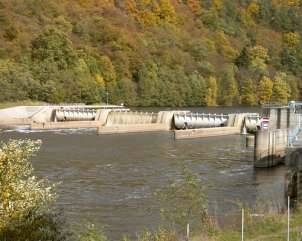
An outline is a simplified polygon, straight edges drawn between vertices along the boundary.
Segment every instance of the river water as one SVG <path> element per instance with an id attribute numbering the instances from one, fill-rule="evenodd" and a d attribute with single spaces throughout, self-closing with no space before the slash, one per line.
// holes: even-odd
<path id="1" fill-rule="evenodd" d="M 269 203 L 276 207 L 282 207 L 284 203 L 284 182 L 285 168 L 281 166 L 273 169 L 265 170 L 253 169 L 253 149 L 246 149 L 244 137 L 240 135 L 176 141 L 173 138 L 173 134 L 168 132 L 114 135 L 96 135 L 94 130 L 73 130 L 65 131 L 31 132 L 24 130 L 15 131 L 13 130 L 0 133 L 1 141 L 19 138 L 41 139 L 43 144 L 39 153 L 33 160 L 35 171 L 38 176 L 45 177 L 54 182 L 61 182 L 57 191 L 59 195 L 57 206 L 63 209 L 69 223 L 76 229 L 86 223 L 94 223 L 97 227 L 104 226 L 108 233 L 113 239 L 117 239 L 124 234 L 134 235 L 147 227 L 154 228 L 160 223 L 159 204 L 153 194 L 157 190 L 165 188 L 170 180 L 182 179 L 181 170 L 184 163 L 197 174 L 202 183 L 208 186 L 209 211 L 223 224 L 229 213 L 238 213 L 239 209 L 235 202 L 239 201 L 250 204 Z"/>

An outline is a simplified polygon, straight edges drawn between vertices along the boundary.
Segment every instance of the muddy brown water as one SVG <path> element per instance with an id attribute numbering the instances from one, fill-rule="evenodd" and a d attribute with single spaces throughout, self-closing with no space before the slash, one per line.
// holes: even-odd
<path id="1" fill-rule="evenodd" d="M 171 179 L 178 180 L 183 178 L 181 174 L 183 162 L 197 174 L 201 182 L 208 187 L 207 195 L 211 214 L 215 216 L 222 225 L 227 222 L 229 218 L 227 214 L 235 214 L 239 212 L 239 208 L 235 203 L 239 201 L 253 205 L 261 203 L 271 203 L 275 207 L 282 207 L 284 203 L 284 183 L 285 167 L 281 166 L 273 169 L 261 170 L 253 168 L 253 149 L 245 148 L 244 137 L 240 135 L 187 140 L 175 141 L 171 132 L 113 135 L 96 135 L 94 130 L 59 130 L 44 132 L 31 132 L 27 130 L 6 130 L 0 134 L 1 141 L 20 138 L 41 139 L 43 144 L 39 153 L 33 160 L 35 172 L 38 176 L 45 177 L 54 182 L 61 182 L 57 190 L 58 196 L 57 207 L 62 209 L 72 228 L 77 230 L 87 223 L 93 223 L 98 227 L 104 226 L 106 231 L 113 240 L 117 240 L 124 234 L 134 235 L 146 228 L 155 228 L 160 222 L 159 208 L 160 204 L 153 195 L 155 191 L 165 188 Z"/>

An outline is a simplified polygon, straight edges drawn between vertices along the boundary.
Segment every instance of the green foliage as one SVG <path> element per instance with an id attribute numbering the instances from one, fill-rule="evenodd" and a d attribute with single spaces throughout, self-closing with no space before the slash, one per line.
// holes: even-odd
<path id="1" fill-rule="evenodd" d="M 239 105 L 241 100 L 247 104 L 254 104 L 258 96 L 255 92 L 247 102 L 242 89 L 246 80 L 251 80 L 256 86 L 263 76 L 268 76 L 278 72 L 283 72 L 292 77 L 285 80 L 290 87 L 292 93 L 290 98 L 300 98 L 300 92 L 295 90 L 302 76 L 302 46 L 300 38 L 302 32 L 301 11 L 302 5 L 293 1 L 272 1 L 260 0 L 256 1 L 188 0 L 179 1 L 165 0 L 87 1 L 53 0 L 46 8 L 42 1 L 18 1 L 18 5 L 8 0 L 1 0 L 0 15 L 0 101 L 15 101 L 29 99 L 54 103 L 65 102 L 82 102 L 89 103 L 106 101 L 106 91 L 112 104 L 117 104 L 122 102 L 129 105 L 154 106 L 174 106 Z M 237 65 L 235 72 L 222 74 L 228 66 Z M 213 76 L 216 80 L 217 97 L 213 87 L 209 81 Z"/>
<path id="2" fill-rule="evenodd" d="M 153 233 L 148 230 L 146 230 L 141 234 L 139 235 L 138 240 L 141 241 L 179 241 L 181 240 L 177 237 L 176 233 L 170 230 L 162 228 L 158 228 L 160 229 L 158 231 Z"/>
<path id="3" fill-rule="evenodd" d="M 286 79 L 287 77 L 285 73 L 279 72 L 275 77 L 273 87 L 272 101 L 279 103 L 286 104 L 287 104 L 288 100 L 288 99 L 290 96 L 290 89 L 287 83 Z"/>
<path id="4" fill-rule="evenodd" d="M 36 93 L 36 89 L 39 85 L 33 78 L 31 73 L 27 67 L 21 64 L 8 60 L 0 60 L 0 92 L 1 90 L 0 99 L 1 102 L 10 101 L 25 100 L 30 98 L 33 99 L 37 99 Z"/>
<path id="5" fill-rule="evenodd" d="M 257 91 L 258 95 L 258 100 L 260 104 L 265 104 L 270 102 L 272 96 L 273 90 L 273 81 L 269 78 L 265 76 L 263 76 L 260 81 L 258 85 Z"/>
<path id="6" fill-rule="evenodd" d="M 227 66 L 224 70 L 223 69 L 220 75 L 220 86 L 222 87 L 220 90 L 220 101 L 219 99 L 220 104 L 224 105 L 225 106 L 239 105 L 239 95 L 237 83 L 235 77 L 235 73 L 236 69 L 233 65 L 229 65 L 231 66 Z"/>
<path id="7" fill-rule="evenodd" d="M 85 232 L 79 237 L 79 241 L 108 241 L 108 239 L 105 234 L 101 231 L 99 231 L 93 226 L 95 225 L 87 225 Z"/>
<path id="8" fill-rule="evenodd" d="M 12 140 L 0 147 L 0 239 L 7 241 L 47 241 L 45 240 L 62 241 L 67 240 L 67 233 L 63 230 L 64 223 L 61 217 L 49 210 L 49 205 L 55 200 L 56 196 L 53 190 L 53 185 L 48 184 L 47 180 L 43 179 L 39 179 L 33 175 L 33 168 L 28 159 L 38 151 L 40 145 L 40 141 L 20 140 Z"/>
<path id="9" fill-rule="evenodd" d="M 207 225 L 209 220 L 207 210 L 207 205 L 205 197 L 205 186 L 200 183 L 197 176 L 193 173 L 186 167 L 183 167 L 182 172 L 183 180 L 174 181 L 170 184 L 168 188 L 156 193 L 157 196 L 162 203 L 162 207 L 160 211 L 163 218 L 169 222 L 170 224 L 174 225 L 181 230 L 185 230 L 187 224 L 191 224 L 193 228 L 200 227 L 200 225 Z"/>
<path id="10" fill-rule="evenodd" d="M 243 87 L 242 85 L 241 98 L 241 104 L 247 106 L 254 106 L 258 103 L 257 102 L 255 94 L 255 87 L 252 81 L 250 80 L 246 80 L 244 83 Z"/>

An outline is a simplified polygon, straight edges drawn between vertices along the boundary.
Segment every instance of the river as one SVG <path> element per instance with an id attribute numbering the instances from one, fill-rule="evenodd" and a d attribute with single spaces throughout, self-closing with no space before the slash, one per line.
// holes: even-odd
<path id="1" fill-rule="evenodd" d="M 159 204 L 153 194 L 155 191 L 166 187 L 170 179 L 182 179 L 181 172 L 183 163 L 192 169 L 198 176 L 202 183 L 208 186 L 208 194 L 210 212 L 223 224 L 227 218 L 226 214 L 240 212 L 236 202 L 240 201 L 254 205 L 260 203 L 270 203 L 275 207 L 282 207 L 284 203 L 284 183 L 285 167 L 281 166 L 270 170 L 258 170 L 253 168 L 253 150 L 245 147 L 244 137 L 240 135 L 175 141 L 171 132 L 115 135 L 96 135 L 94 130 L 72 130 L 64 131 L 32 132 L 25 130 L 8 130 L 0 133 L 1 141 L 19 138 L 41 139 L 43 144 L 37 156 L 33 158 L 33 163 L 37 176 L 46 177 L 53 182 L 61 182 L 57 190 L 59 197 L 56 205 L 63 209 L 68 221 L 75 230 L 87 223 L 93 223 L 98 227 L 104 226 L 111 238 L 115 240 L 125 234 L 134 235 L 147 227 L 154 228 L 160 223 Z"/>

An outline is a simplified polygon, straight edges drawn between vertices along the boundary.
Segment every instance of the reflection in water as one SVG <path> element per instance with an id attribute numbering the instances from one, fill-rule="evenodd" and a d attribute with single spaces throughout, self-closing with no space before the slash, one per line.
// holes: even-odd
<path id="1" fill-rule="evenodd" d="M 219 220 L 223 222 L 226 213 L 238 212 L 238 208 L 235 204 L 237 200 L 254 204 L 263 198 L 283 203 L 283 196 L 284 168 L 280 167 L 272 170 L 253 170 L 253 150 L 245 148 L 243 137 L 239 135 L 189 140 L 173 141 L 172 132 L 97 136 L 94 131 L 82 131 L 75 132 L 62 131 L 52 132 L 5 132 L 0 134 L 0 138 L 5 141 L 10 138 L 21 138 L 42 139 L 43 143 L 42 149 L 33 161 L 37 175 L 46 176 L 53 182 L 62 181 L 58 191 L 59 198 L 57 206 L 64 208 L 68 220 L 76 227 L 86 221 L 94 223 L 98 226 L 105 225 L 114 239 L 124 234 L 138 232 L 147 227 L 156 227 L 159 223 L 158 202 L 154 199 L 153 194 L 155 190 L 165 187 L 171 179 L 181 179 L 181 167 L 183 163 L 187 164 L 194 172 L 198 173 L 200 180 L 209 186 L 208 194 L 211 213 L 216 215 Z"/>

